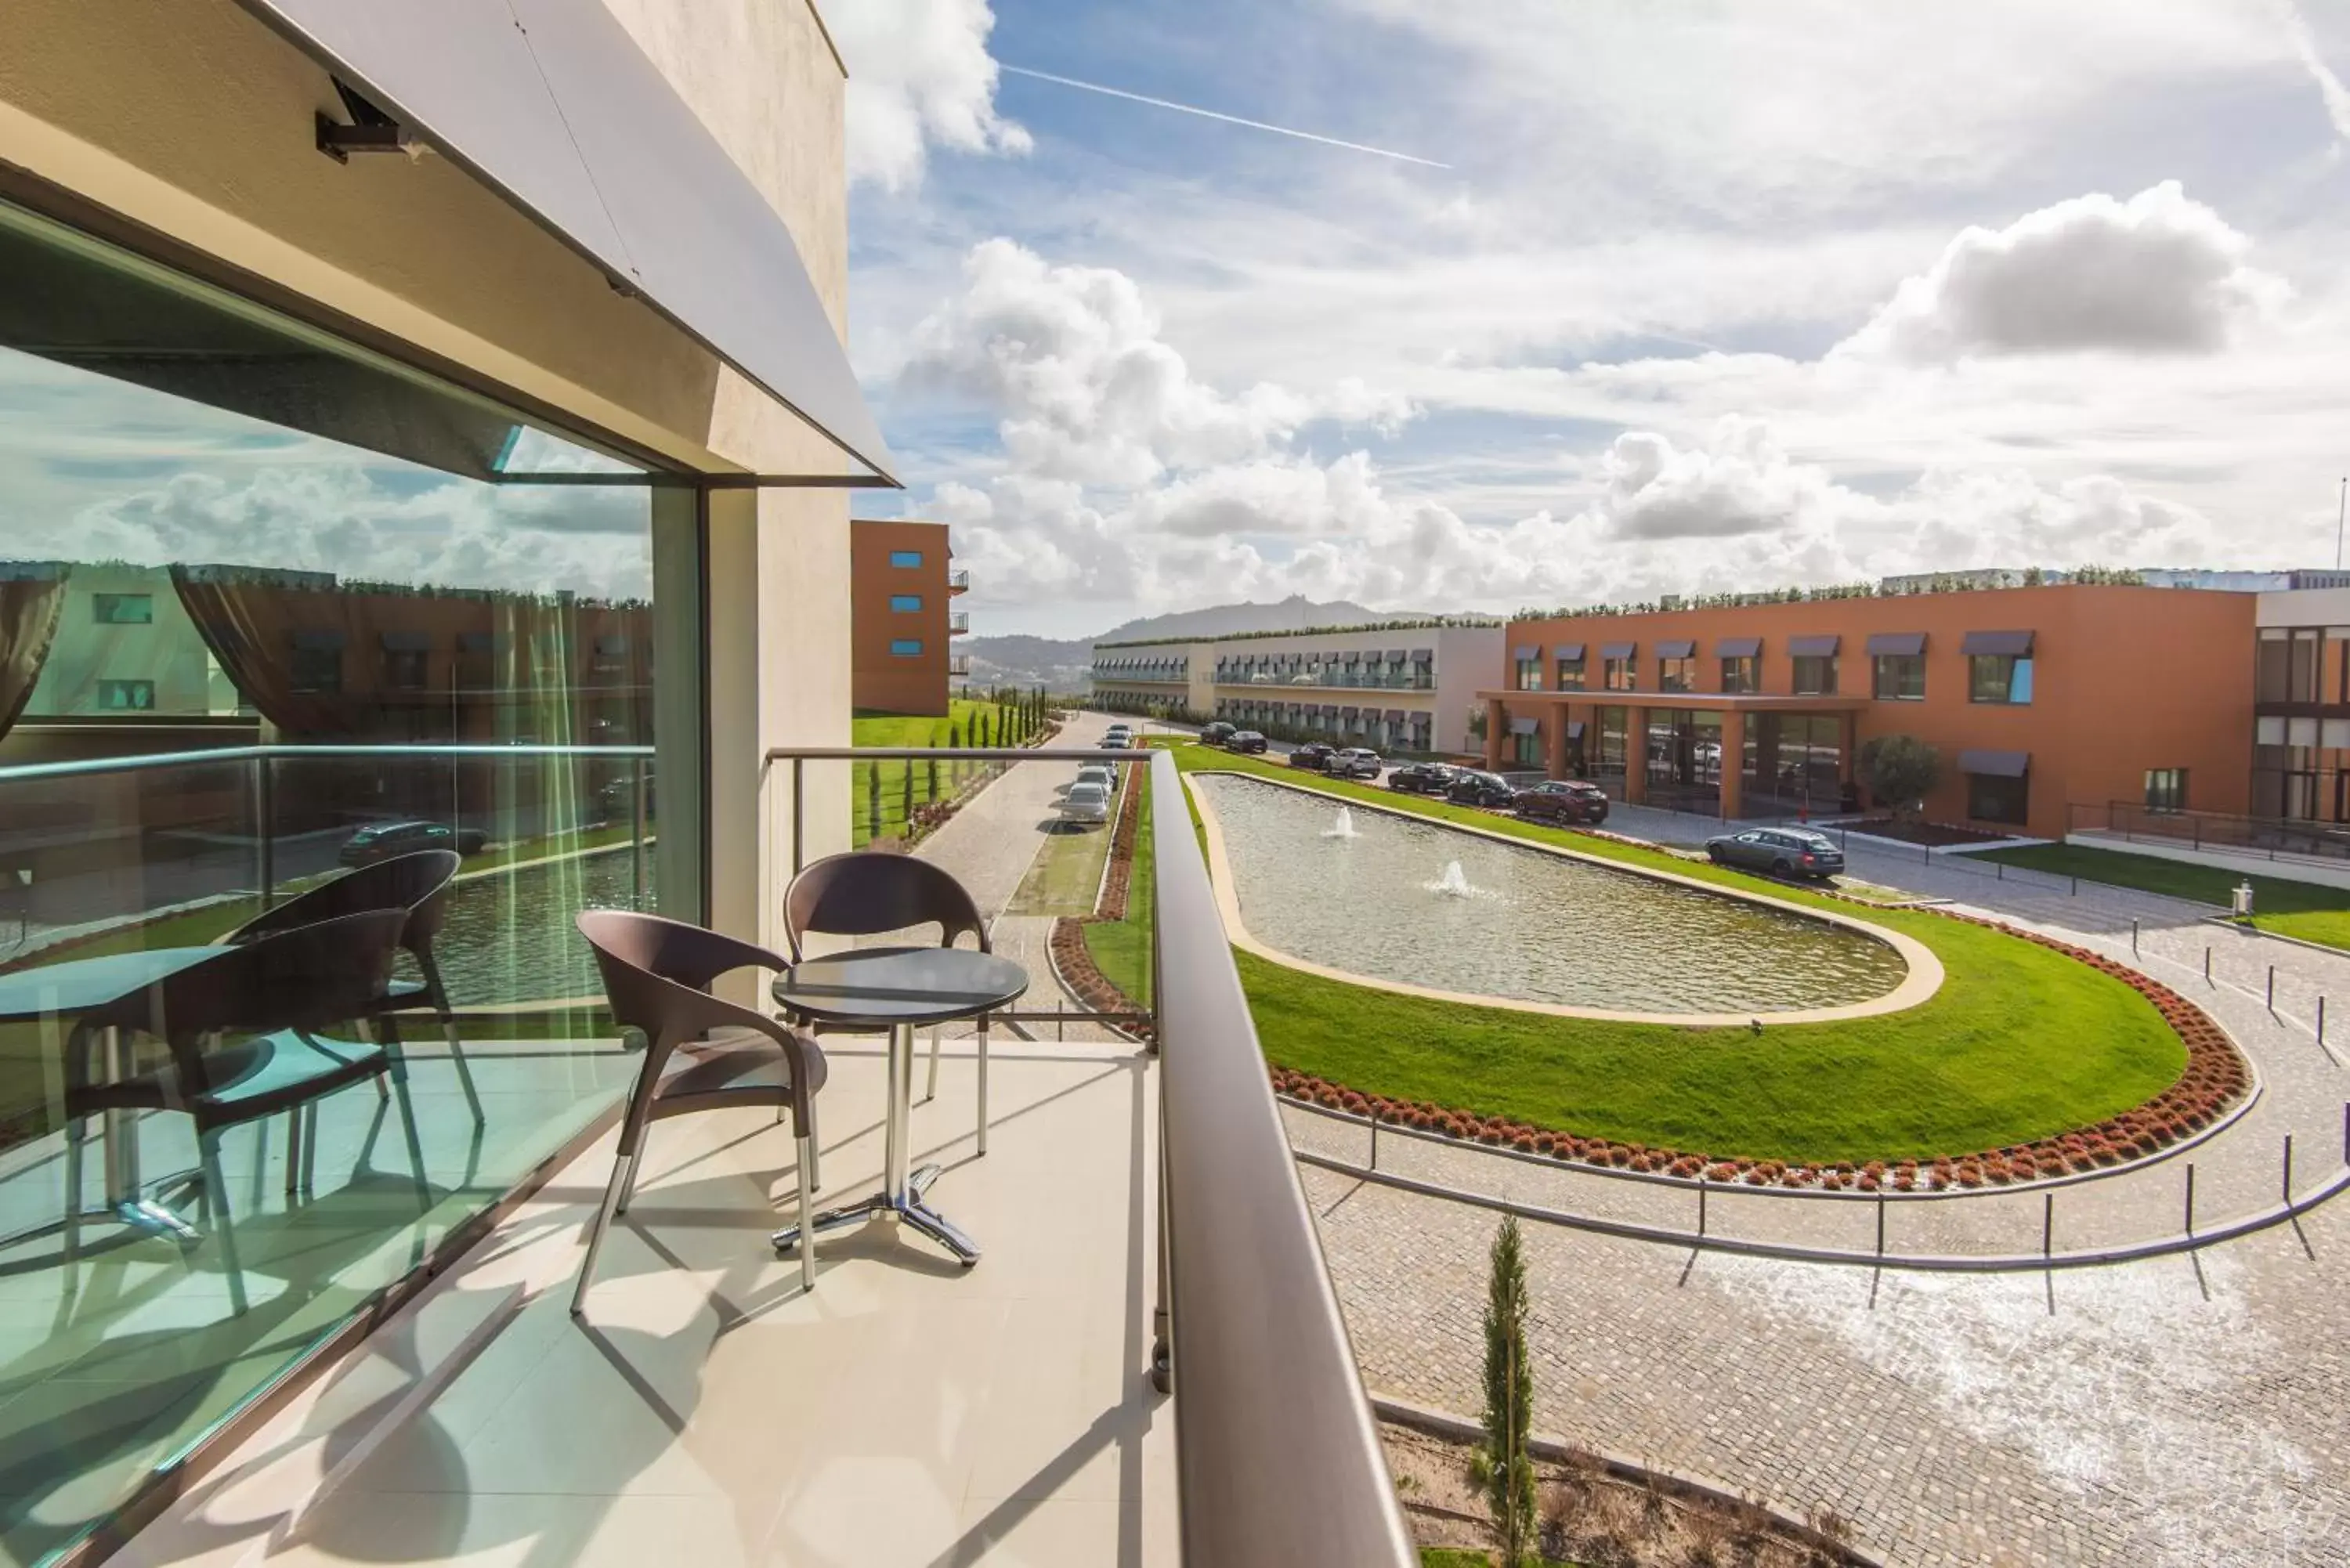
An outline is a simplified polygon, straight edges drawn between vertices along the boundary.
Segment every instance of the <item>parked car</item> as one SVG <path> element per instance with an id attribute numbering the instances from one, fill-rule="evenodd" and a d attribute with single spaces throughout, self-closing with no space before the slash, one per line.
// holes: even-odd
<path id="1" fill-rule="evenodd" d="M 450 848 L 467 856 L 479 853 L 487 843 L 487 834 L 476 829 L 458 829 L 443 824 L 423 821 L 398 821 L 371 824 L 358 829 L 340 849 L 338 857 L 343 866 L 357 867 L 423 849 Z"/>
<path id="2" fill-rule="evenodd" d="M 1387 784 L 1392 790 L 1427 794 L 1442 794 L 1450 788 L 1463 770 L 1452 764 L 1435 763 L 1410 763 L 1395 768 L 1388 774 Z"/>
<path id="3" fill-rule="evenodd" d="M 1081 766 L 1074 782 L 1078 784 L 1099 784 L 1107 790 L 1114 792 L 1117 786 L 1117 774 L 1112 765 L 1101 763 L 1089 763 Z"/>
<path id="4" fill-rule="evenodd" d="M 1259 732 L 1243 730 L 1235 732 L 1227 743 L 1227 750 L 1238 754 L 1263 754 L 1267 750 L 1268 744 L 1266 737 Z"/>
<path id="5" fill-rule="evenodd" d="M 1803 828 L 1759 828 L 1712 837 L 1706 844 L 1707 854 L 1715 863 L 1763 871 L 1781 877 L 1800 877 L 1825 880 L 1844 872 L 1844 855 L 1833 840 L 1822 834 Z"/>
<path id="6" fill-rule="evenodd" d="M 1203 727 L 1199 737 L 1201 743 L 1212 746 L 1221 746 L 1225 744 L 1238 732 L 1235 726 L 1227 722 L 1216 721 Z"/>
<path id="7" fill-rule="evenodd" d="M 1113 731 L 1104 736 L 1100 743 L 1102 749 L 1118 750 L 1131 749 L 1131 740 L 1128 733 L 1121 731 Z"/>
<path id="8" fill-rule="evenodd" d="M 1515 811 L 1525 819 L 1595 826 L 1607 820 L 1609 807 L 1608 796 L 1596 785 L 1582 781 L 1545 781 L 1517 793 Z"/>
<path id="9" fill-rule="evenodd" d="M 1516 791 L 1498 774 L 1483 771 L 1462 769 L 1446 791 L 1445 798 L 1451 802 L 1505 810 L 1516 799 Z"/>
<path id="10" fill-rule="evenodd" d="M 1107 822 L 1109 813 L 1110 792 L 1107 786 L 1097 783 L 1081 783 L 1072 786 L 1058 805 L 1057 811 L 1061 821 L 1080 825 Z"/>
<path id="11" fill-rule="evenodd" d="M 1332 754 L 1326 763 L 1325 771 L 1334 777 L 1360 779 L 1376 781 L 1384 767 L 1382 760 L 1375 751 L 1366 748 L 1346 748 Z"/>
<path id="12" fill-rule="evenodd" d="M 1288 756 L 1289 766 L 1317 772 L 1326 771 L 1330 760 L 1335 754 L 1335 748 L 1324 743 L 1315 742 L 1296 746 Z"/>

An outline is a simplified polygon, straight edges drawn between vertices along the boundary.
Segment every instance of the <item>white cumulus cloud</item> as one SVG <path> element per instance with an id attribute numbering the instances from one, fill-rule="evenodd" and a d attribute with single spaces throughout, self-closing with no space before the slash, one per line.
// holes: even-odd
<path id="1" fill-rule="evenodd" d="M 1976 356 L 2109 351 L 2131 354 L 2212 353 L 2229 347 L 2244 327 L 2273 308 L 2289 291 L 2282 279 L 2247 265 L 2251 241 L 2174 182 L 2164 182 L 2122 202 L 2106 193 L 2079 196 L 2032 213 L 2000 231 L 1970 226 L 1957 236 L 1926 274 L 1911 277 L 1845 348 L 1913 362 L 1944 361 Z"/>
<path id="2" fill-rule="evenodd" d="M 1032 150 L 1027 131 L 998 114 L 994 100 L 999 70 L 986 46 L 994 20 L 988 0 L 846 0 L 825 7 L 826 21 L 848 72 L 846 109 L 848 175 L 895 192 L 920 184 L 932 147 L 962 153 L 1018 155 Z"/>

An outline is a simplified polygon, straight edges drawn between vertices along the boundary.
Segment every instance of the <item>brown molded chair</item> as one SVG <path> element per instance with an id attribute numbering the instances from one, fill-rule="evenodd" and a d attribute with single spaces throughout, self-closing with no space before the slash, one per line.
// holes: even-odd
<path id="1" fill-rule="evenodd" d="M 429 1006 L 439 1018 L 476 1128 L 484 1125 L 483 1107 L 461 1044 L 452 1010 L 434 954 L 433 942 L 447 922 L 449 898 L 462 858 L 453 850 L 427 849 L 376 862 L 331 879 L 277 906 L 218 940 L 235 946 L 352 913 L 390 909 L 405 909 L 407 918 L 397 945 L 414 960 L 421 977 L 421 982 L 391 978 L 377 1005 L 366 1016 L 380 1024 L 386 1044 L 398 1044 L 396 1013 Z"/>
<path id="2" fill-rule="evenodd" d="M 993 951 L 986 923 L 971 895 L 951 875 L 931 862 L 900 853 L 865 851 L 833 855 L 809 865 L 794 877 L 784 894 L 784 922 L 786 940 L 795 963 L 803 957 L 802 940 L 806 935 L 870 936 L 934 923 L 941 928 L 941 947 L 952 947 L 966 930 L 975 937 L 979 951 Z M 977 1022 L 977 1153 L 987 1152 L 988 1019 L 983 1014 Z M 932 1029 L 925 1101 L 936 1095 L 941 1031 Z M 864 1033 L 826 1024 L 817 1033 Z"/>
<path id="3" fill-rule="evenodd" d="M 432 1199 L 404 1066 L 396 1045 L 322 1038 L 324 1029 L 367 1020 L 389 980 L 406 913 L 393 908 L 342 916 L 238 945 L 146 987 L 107 1010 L 84 1016 L 68 1064 L 68 1258 L 78 1255 L 81 1145 L 87 1117 L 115 1109 L 182 1112 L 192 1116 L 200 1151 L 202 1213 L 220 1237 L 234 1312 L 247 1310 L 218 1147 L 227 1129 L 283 1112 L 289 1116 L 287 1193 L 307 1188 L 317 1140 L 316 1103 L 328 1094 L 369 1079 L 388 1080 L 400 1104 L 421 1209 L 429 1212 Z M 171 1060 L 148 1072 L 119 1080 L 94 1079 L 87 1068 L 97 1032 L 111 1028 L 142 1033 L 165 1042 Z"/>
<path id="4" fill-rule="evenodd" d="M 703 1110 L 771 1106 L 793 1115 L 798 1192 L 802 1288 L 814 1288 L 815 1098 L 828 1076 L 826 1057 L 812 1035 L 711 994 L 707 988 L 719 976 L 747 966 L 782 971 L 788 962 L 765 949 L 682 922 L 622 910 L 588 910 L 575 923 L 594 951 L 612 1013 L 619 1025 L 643 1033 L 647 1052 L 622 1120 L 613 1172 L 591 1231 L 570 1311 L 581 1315 L 603 1236 L 614 1214 L 626 1211 L 646 1126 L 652 1121 Z M 665 1071 L 672 1054 L 691 1046 L 699 1058 L 672 1075 Z"/>

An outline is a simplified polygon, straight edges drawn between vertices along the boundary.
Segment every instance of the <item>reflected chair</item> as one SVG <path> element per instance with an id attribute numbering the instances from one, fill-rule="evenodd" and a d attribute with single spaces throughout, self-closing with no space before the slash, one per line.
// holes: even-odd
<path id="1" fill-rule="evenodd" d="M 940 947 L 953 947 L 965 931 L 974 936 L 979 951 L 993 951 L 987 926 L 970 893 L 954 877 L 932 863 L 906 854 L 868 850 L 834 855 L 810 864 L 793 878 L 784 896 L 784 929 L 794 963 L 804 957 L 802 940 L 807 935 L 865 937 L 934 924 L 941 929 Z M 983 1014 L 977 1022 L 977 1153 L 987 1152 L 988 1019 Z M 925 1100 L 936 1095 L 941 1031 L 932 1030 Z M 817 1033 L 848 1032 L 826 1024 Z"/>
<path id="2" fill-rule="evenodd" d="M 434 941 L 446 924 L 450 898 L 462 857 L 453 850 L 428 849 L 385 859 L 340 875 L 279 905 L 218 939 L 225 944 L 238 945 L 352 913 L 388 909 L 405 909 L 407 918 L 398 944 L 416 963 L 421 981 L 392 978 L 369 1018 L 379 1025 L 387 1046 L 398 1046 L 397 1014 L 429 1006 L 439 1018 L 476 1128 L 484 1126 L 483 1106 L 462 1045 L 452 1005 L 434 953 Z"/>
<path id="3" fill-rule="evenodd" d="M 248 1307 L 220 1159 L 220 1139 L 232 1128 L 283 1112 L 290 1116 L 287 1191 L 307 1188 L 316 1159 L 318 1101 L 336 1091 L 369 1079 L 388 1080 L 400 1103 L 421 1212 L 432 1206 L 402 1058 L 385 1044 L 326 1038 L 325 1030 L 369 1019 L 389 979 L 406 915 L 394 909 L 341 916 L 239 945 L 135 992 L 109 1009 L 85 1016 L 68 1060 L 67 1256 L 78 1256 L 83 1137 L 87 1117 L 116 1110 L 180 1112 L 193 1118 L 200 1154 L 202 1214 L 218 1232 L 235 1313 Z M 94 1079 L 88 1068 L 91 1044 L 106 1029 L 130 1032 L 162 1041 L 170 1059 L 148 1071 L 116 1079 Z"/>
<path id="4" fill-rule="evenodd" d="M 685 923 L 627 910 L 583 911 L 575 923 L 593 951 L 615 1022 L 644 1034 L 647 1052 L 622 1118 L 612 1176 L 591 1228 L 570 1311 L 581 1316 L 603 1237 L 613 1217 L 625 1211 L 634 1185 L 645 1130 L 650 1122 L 697 1112 L 749 1106 L 789 1109 L 793 1119 L 801 1234 L 812 1237 L 816 1133 L 815 1099 L 828 1076 L 825 1054 L 813 1036 L 758 1012 L 718 998 L 707 989 L 717 977 L 743 968 L 785 969 L 786 961 L 763 948 Z M 802 1289 L 814 1289 L 813 1245 L 799 1247 Z M 682 1049 L 691 1060 L 674 1074 L 667 1071 L 671 1057 Z"/>

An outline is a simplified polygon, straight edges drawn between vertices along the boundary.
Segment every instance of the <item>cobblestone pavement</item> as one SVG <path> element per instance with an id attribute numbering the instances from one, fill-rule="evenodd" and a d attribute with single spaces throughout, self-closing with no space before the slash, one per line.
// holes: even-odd
<path id="1" fill-rule="evenodd" d="M 2334 1203 L 2286 1227 L 2192 1255 L 2058 1275 L 1934 1276 L 1729 1258 L 1529 1225 L 1541 1428 L 1796 1508 L 1833 1507 L 1856 1521 L 1866 1548 L 1892 1564 L 2350 1563 L 2350 1362 L 2342 1295 L 2350 1280 L 2350 1203 Z M 2350 998 L 2350 960 L 2207 925 L 2200 907 L 2120 889 L 2046 888 L 1856 852 L 1855 875 L 1953 901 L 2111 954 L 2136 962 L 2213 1011 L 2262 1072 L 2263 1099 L 2233 1130 L 2197 1150 L 2199 1218 L 2247 1212 L 2276 1199 L 2283 1133 L 2294 1132 L 2302 1189 L 2340 1160 L 2349 1074 L 2313 1033 L 2317 996 Z M 1303 1169 L 1367 1378 L 1375 1389 L 1468 1413 L 1476 1409 L 1483 1252 L 1494 1220 L 1489 1213 Z M 1689 1224 L 1690 1198 L 1554 1173 L 1482 1154 L 1385 1140 L 1381 1165 L 1594 1213 L 1676 1208 L 1669 1223 Z M 2059 1198 L 2059 1246 L 2173 1231 L 2183 1216 L 2183 1160 L 2069 1190 Z M 2038 1242 L 2039 1196 L 2019 1193 L 1893 1209 L 1896 1250 L 2025 1250 Z M 1875 1223 L 1869 1206 L 1716 1196 L 1712 1226 L 1868 1246 Z M 1363 1132 L 1291 1112 L 1295 1141 L 1361 1158 Z M 1620 811 L 1610 827 L 1689 843 L 1691 819 Z"/>

